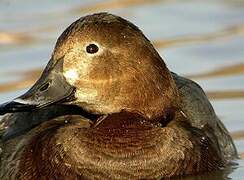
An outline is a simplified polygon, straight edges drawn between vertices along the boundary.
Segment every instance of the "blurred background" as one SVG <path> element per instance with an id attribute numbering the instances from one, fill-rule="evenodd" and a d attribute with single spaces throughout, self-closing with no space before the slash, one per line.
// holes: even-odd
<path id="1" fill-rule="evenodd" d="M 63 0 L 50 1 L 46 0 L 39 1 L 25 0 L 0 0 L 0 103 L 5 102 L 23 93 L 33 84 L 48 61 L 57 38 L 64 30 L 67 26 L 80 17 L 90 13 L 104 11 L 117 14 L 131 21 L 138 26 L 153 43 L 164 59 L 170 70 L 194 80 L 200 84 L 206 92 L 212 103 L 218 115 L 227 127 L 234 139 L 240 155 L 241 159 L 237 161 L 239 164 L 233 172 L 227 175 L 229 178 L 238 179 L 242 179 L 244 175 L 244 0 L 106 0 L 75 0 L 71 1 Z"/>

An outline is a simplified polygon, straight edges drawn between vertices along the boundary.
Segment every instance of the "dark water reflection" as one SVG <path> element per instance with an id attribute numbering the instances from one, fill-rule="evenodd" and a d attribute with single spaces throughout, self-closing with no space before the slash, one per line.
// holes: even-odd
<path id="1" fill-rule="evenodd" d="M 51 1 L 45 0 L 41 1 L 19 0 L 2 0 L 0 3 L 0 102 L 6 101 L 20 94 L 33 84 L 39 76 L 41 71 L 48 60 L 57 37 L 70 23 L 87 13 L 101 11 L 108 11 L 123 16 L 138 25 L 153 42 L 165 60 L 171 70 L 188 77 L 198 82 L 204 89 L 211 100 L 217 113 L 226 125 L 235 140 L 241 159 L 237 161 L 240 164 L 233 169 L 226 169 L 222 171 L 196 177 L 189 177 L 184 179 L 241 179 L 244 175 L 244 110 L 244 0 L 201 0 L 197 1 L 193 0 L 118 0 L 102 1 L 104 0 L 83 1 L 75 0 L 71 2 L 65 0 L 55 1 Z"/>

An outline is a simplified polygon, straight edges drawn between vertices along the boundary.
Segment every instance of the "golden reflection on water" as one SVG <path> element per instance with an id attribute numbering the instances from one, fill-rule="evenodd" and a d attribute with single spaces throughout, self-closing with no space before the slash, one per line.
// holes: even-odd
<path id="1" fill-rule="evenodd" d="M 17 75 L 23 78 L 19 79 L 21 80 L 10 82 L 0 84 L 0 93 L 2 93 L 6 92 L 19 90 L 27 88 L 33 85 L 40 75 L 42 71 L 42 69 L 35 69 L 27 71 L 21 72 L 10 73 L 13 74 Z"/>
<path id="2" fill-rule="evenodd" d="M 244 152 L 240 153 L 239 152 L 239 157 L 242 159 L 244 159 Z"/>
<path id="3" fill-rule="evenodd" d="M 152 42 L 156 48 L 173 48 L 181 46 L 205 44 L 216 42 L 223 42 L 225 43 L 234 38 L 244 38 L 244 21 L 239 23 L 234 23 L 219 30 L 209 32 L 201 33 L 198 35 L 193 35 L 169 36 L 172 38 L 158 38 Z M 58 23 L 54 24 L 48 23 L 41 26 L 34 27 L 30 27 L 24 30 L 16 30 L 4 31 L 0 29 L 0 52 L 11 52 L 14 48 L 26 45 L 43 42 L 53 42 L 54 40 L 44 36 L 36 36 L 32 34 L 57 32 Z M 74 6 L 64 12 L 50 12 L 43 16 L 38 17 L 41 18 L 45 18 L 55 16 L 59 17 L 60 14 L 79 15 L 96 11 L 107 11 L 111 9 L 119 9 L 143 6 L 164 2 L 173 4 L 172 1 L 166 0 L 114 0 L 112 1 L 103 1 L 96 3 L 92 3 L 82 6 Z M 38 68 L 19 72 L 1 73 L 1 76 L 18 76 L 19 80 L 2 83 L 0 83 L 0 93 L 5 93 L 24 89 L 32 86 L 39 77 L 43 69 L 44 68 Z M 231 76 L 244 75 L 244 60 L 243 63 L 236 63 L 234 62 L 227 65 L 223 63 L 219 68 L 207 72 L 191 73 L 187 74 L 188 78 L 196 80 L 208 80 L 212 78 L 217 78 Z M 208 90 L 206 93 L 210 100 L 235 99 L 244 99 L 244 89 L 228 90 L 224 90 Z M 231 132 L 232 137 L 236 140 L 244 140 L 244 130 L 237 131 Z M 240 157 L 244 160 L 244 152 L 240 152 Z M 244 56 L 239 58 L 244 59 Z M 185 2 L 184 0 L 179 3 Z M 177 29 L 173 31 L 178 31 Z"/>
<path id="4" fill-rule="evenodd" d="M 15 44 L 25 44 L 33 40 L 33 38 L 26 34 L 22 33 L 14 33 L 4 32 L 0 32 L 0 45 Z"/>
<path id="5" fill-rule="evenodd" d="M 244 36 L 244 26 L 242 23 L 241 25 L 230 27 L 216 32 L 204 34 L 202 35 L 192 36 L 180 37 L 169 39 L 158 40 L 154 41 L 154 43 L 155 47 L 160 48 L 167 48 L 173 46 L 183 45 L 192 44 L 196 44 L 214 41 L 225 41 L 237 36 Z"/>
<path id="6" fill-rule="evenodd" d="M 236 64 L 223 67 L 217 69 L 204 73 L 192 74 L 187 76 L 188 78 L 193 79 L 206 79 L 215 77 L 228 76 L 243 74 L 244 74 L 244 63 L 239 63 L 241 64 Z"/>
<path id="7" fill-rule="evenodd" d="M 75 13 L 79 12 L 78 13 L 82 12 L 83 13 L 87 13 L 97 11 L 103 11 L 109 9 L 113 9 L 124 8 L 141 5 L 150 4 L 162 1 L 163 0 L 118 0 L 116 1 L 104 1 L 97 3 L 85 6 L 80 7 L 76 7 L 72 9 L 71 8 L 71 12 Z M 165 1 L 167 0 L 164 0 Z"/>
<path id="8" fill-rule="evenodd" d="M 244 130 L 239 130 L 241 131 L 236 131 L 231 133 L 232 138 L 236 140 L 240 139 L 244 139 Z"/>
<path id="9" fill-rule="evenodd" d="M 55 17 L 59 17 L 60 13 L 65 14 L 73 14 L 88 13 L 93 12 L 108 11 L 109 9 L 113 9 L 126 8 L 134 6 L 140 6 L 148 4 L 152 4 L 162 2 L 173 2 L 173 0 L 169 1 L 170 0 L 115 0 L 112 0 L 108 1 L 103 1 L 95 3 L 89 3 L 86 5 L 79 6 L 75 6 L 72 8 L 63 12 L 50 12 L 47 14 L 39 14 L 37 13 L 32 15 L 34 19 L 36 15 L 41 16 L 41 18 Z M 34 37 L 29 37 L 29 33 L 45 32 L 50 31 L 48 32 L 55 31 L 58 25 L 50 24 L 46 27 L 46 26 L 43 27 L 33 28 L 29 31 L 24 31 L 20 33 L 22 34 L 13 34 L 6 32 L 0 32 L 0 44 L 7 43 L 15 43 L 19 42 L 18 39 L 22 39 L 22 37 L 30 39 Z M 25 17 L 29 17 L 29 13 L 28 15 Z M 22 18 L 25 18 L 24 14 Z M 5 36 L 7 37 L 2 37 Z"/>
<path id="10" fill-rule="evenodd" d="M 244 98 L 244 90 L 239 90 L 241 91 L 235 90 L 227 90 L 223 91 L 221 90 L 219 91 L 206 91 L 206 93 L 208 97 L 210 100 L 225 99 L 231 99 L 235 98 L 239 99 L 240 98 Z"/>

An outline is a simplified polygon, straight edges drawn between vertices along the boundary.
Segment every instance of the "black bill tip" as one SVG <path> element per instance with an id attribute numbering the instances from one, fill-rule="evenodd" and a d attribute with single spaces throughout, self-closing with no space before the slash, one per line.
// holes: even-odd
<path id="1" fill-rule="evenodd" d="M 3 115 L 7 113 L 21 112 L 28 111 L 32 110 L 36 108 L 36 105 L 27 104 L 19 103 L 21 102 L 10 101 L 12 102 L 8 102 L 0 105 L 0 115 Z"/>

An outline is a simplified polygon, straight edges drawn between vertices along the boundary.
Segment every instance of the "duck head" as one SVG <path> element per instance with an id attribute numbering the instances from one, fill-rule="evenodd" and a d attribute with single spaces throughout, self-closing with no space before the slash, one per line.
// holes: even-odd
<path id="1" fill-rule="evenodd" d="M 62 34 L 58 39 L 51 58 L 41 77 L 27 93 L 10 102 L 1 105 L 0 110 L 0 115 L 8 112 L 31 111 L 35 109 L 46 107 L 52 104 L 69 104 L 76 105 L 88 112 L 94 114 L 106 114 L 119 112 L 122 110 L 135 111 L 149 118 L 154 118 L 163 114 L 169 109 L 177 108 L 180 103 L 178 91 L 170 72 L 167 68 L 164 62 L 150 42 L 136 26 L 122 18 L 111 14 L 103 13 L 99 13 L 83 17 L 71 24 Z"/>

